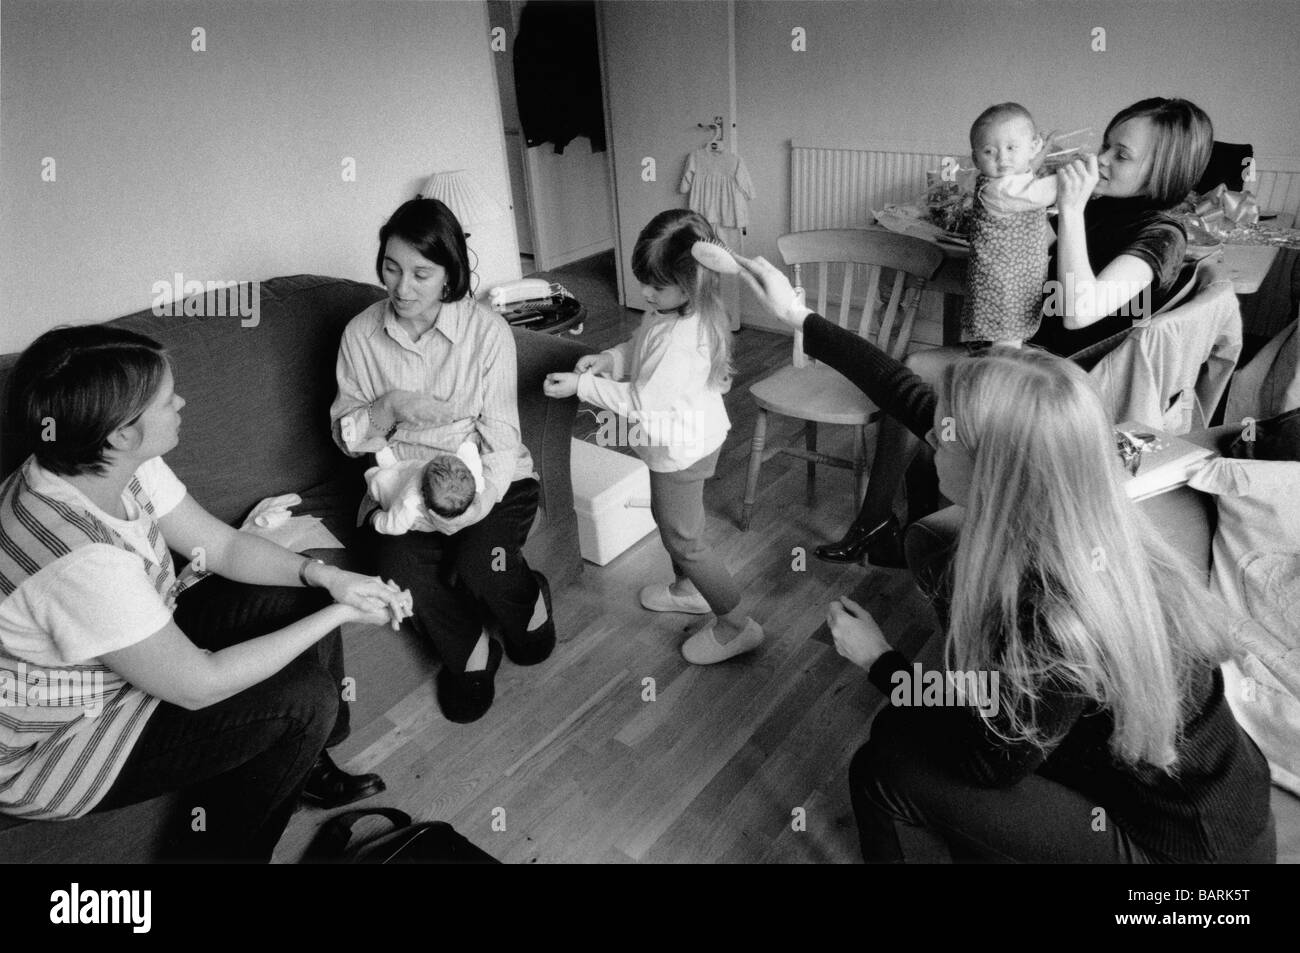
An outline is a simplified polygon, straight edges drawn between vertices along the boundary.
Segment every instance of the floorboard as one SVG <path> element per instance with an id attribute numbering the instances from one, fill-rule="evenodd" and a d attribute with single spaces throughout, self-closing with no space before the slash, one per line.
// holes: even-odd
<path id="1" fill-rule="evenodd" d="M 353 735 L 335 753 L 350 770 L 379 771 L 389 790 L 372 803 L 397 806 L 419 819 L 445 819 L 496 858 L 515 863 L 844 863 L 860 861 L 847 786 L 847 764 L 883 700 L 858 670 L 836 654 L 822 626 L 828 599 L 858 589 L 894 643 L 913 655 L 935 651 L 933 615 L 905 572 L 825 564 L 811 557 L 812 545 L 837 537 L 854 513 L 851 472 L 820 468 L 814 502 L 805 500 L 803 461 L 778 456 L 765 465 L 751 531 L 737 529 L 754 415 L 747 391 L 753 382 L 789 359 L 790 338 L 746 328 L 735 334 L 737 377 L 726 401 L 733 425 L 715 476 L 705 487 L 709 539 L 742 583 L 748 610 L 764 623 L 769 638 L 758 652 L 711 668 L 692 667 L 678 649 L 694 617 L 646 612 L 637 605 L 636 592 L 646 581 L 670 578 L 669 559 L 653 533 L 603 568 L 588 564 L 577 581 L 552 592 L 560 644 L 548 662 L 525 670 L 505 662 L 497 677 L 497 702 L 482 720 L 466 727 L 447 722 L 438 711 L 431 681 L 438 664 L 409 632 L 356 628 L 345 633 L 350 671 L 357 674 Z M 641 317 L 613 302 L 613 257 L 606 254 L 551 273 L 589 307 L 582 340 L 599 349 L 625 340 Z M 305 807 L 296 814 L 276 853 L 278 862 L 296 861 L 327 813 Z M 1274 790 L 1284 860 L 1300 861 L 1300 800 Z M 774 419 L 768 443 L 801 439 L 795 423 Z M 851 434 L 828 427 L 822 448 L 846 454 Z M 596 428 L 585 415 L 574 431 L 581 438 Z"/>

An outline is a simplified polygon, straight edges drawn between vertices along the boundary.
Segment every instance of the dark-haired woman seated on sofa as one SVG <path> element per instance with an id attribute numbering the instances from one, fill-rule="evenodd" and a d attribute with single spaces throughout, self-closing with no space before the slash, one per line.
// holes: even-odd
<path id="1" fill-rule="evenodd" d="M 397 624 L 405 614 L 403 593 L 377 579 L 343 571 L 229 527 L 201 508 L 161 458 L 178 444 L 183 406 L 161 346 L 140 334 L 103 325 L 47 331 L 20 355 L 10 384 L 13 425 L 36 450 L 0 487 L 0 679 L 24 694 L 23 702 L 0 711 L 0 812 L 33 819 L 69 819 L 183 790 L 182 814 L 167 833 L 169 858 L 267 861 L 301 794 L 325 806 L 347 803 L 384 789 L 378 776 L 344 774 L 323 750 L 348 734 L 347 707 L 339 702 L 343 660 L 338 627 L 349 621 Z M 209 576 L 182 593 L 169 549 L 190 555 L 201 549 Z"/>
<path id="2" fill-rule="evenodd" d="M 845 598 L 831 603 L 827 618 L 838 649 L 890 699 L 852 763 L 849 782 L 863 854 L 868 861 L 942 859 L 945 853 L 989 861 L 1050 862 L 1272 862 L 1277 848 L 1269 806 L 1269 770 L 1257 747 L 1238 726 L 1225 700 L 1219 662 L 1233 653 L 1231 616 L 1126 496 L 1111 425 L 1085 374 L 1076 364 L 1035 349 L 996 348 L 948 367 L 937 390 L 881 350 L 796 303 L 787 278 L 767 261 L 744 261 L 748 281 L 776 317 L 802 333 L 806 352 L 839 371 L 934 448 L 942 492 L 964 508 L 962 529 L 944 577 L 947 618 L 943 685 L 952 674 L 969 693 L 921 691 L 911 662 L 891 647 L 868 612 Z"/>
<path id="3" fill-rule="evenodd" d="M 344 451 L 356 457 L 390 447 L 398 460 L 426 460 L 472 439 L 479 441 L 485 487 L 461 516 L 440 522 L 442 531 L 383 535 L 373 528 L 373 501 L 363 501 L 363 543 L 370 546 L 379 572 L 412 590 L 416 631 L 434 644 L 443 662 L 437 677 L 437 699 L 447 719 L 470 723 L 485 714 L 494 699 L 494 678 L 502 657 L 502 645 L 488 636 L 489 619 L 496 619 L 510 661 L 520 665 L 538 664 L 551 655 L 556 639 L 546 578 L 529 567 L 521 551 L 539 504 L 539 484 L 518 424 L 516 351 L 513 334 L 501 316 L 478 305 L 470 291 L 471 272 L 464 233 L 448 206 L 431 198 L 404 202 L 380 230 L 376 270 L 389 295 L 354 318 L 344 332 L 337 364 L 338 394 L 331 408 L 334 439 Z"/>

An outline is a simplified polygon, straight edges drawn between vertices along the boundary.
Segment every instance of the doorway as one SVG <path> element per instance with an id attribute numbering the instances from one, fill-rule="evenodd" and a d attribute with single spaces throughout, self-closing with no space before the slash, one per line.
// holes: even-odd
<path id="1" fill-rule="evenodd" d="M 595 61 L 595 1 L 589 0 L 570 2 L 507 0 L 487 0 L 490 28 L 504 30 L 504 48 L 494 53 L 521 262 L 522 275 L 547 271 L 615 248 L 615 224 L 610 154 L 605 148 L 603 115 L 597 129 L 561 142 L 573 128 L 565 124 L 576 98 L 600 96 L 599 68 L 577 78 L 556 66 L 569 62 L 569 54 L 557 54 L 557 50 L 584 48 L 583 30 L 565 25 L 590 23 L 590 44 Z M 526 86 L 523 119 L 517 86 L 516 57 Z M 539 98 L 544 107 L 539 111 L 538 82 L 558 82 L 555 93 L 546 92 Z M 574 81 L 593 88 L 573 94 Z M 521 27 L 525 34 L 518 53 Z"/>

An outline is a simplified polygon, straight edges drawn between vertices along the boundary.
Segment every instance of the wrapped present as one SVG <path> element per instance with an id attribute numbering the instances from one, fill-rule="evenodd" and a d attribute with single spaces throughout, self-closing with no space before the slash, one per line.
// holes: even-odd
<path id="1" fill-rule="evenodd" d="M 1188 233 L 1189 243 L 1200 245 L 1211 245 L 1233 238 L 1235 234 L 1258 224 L 1260 212 L 1255 196 L 1249 191 L 1235 192 L 1229 190 L 1221 183 L 1213 190 L 1200 197 L 1193 194 L 1176 210 Z"/>

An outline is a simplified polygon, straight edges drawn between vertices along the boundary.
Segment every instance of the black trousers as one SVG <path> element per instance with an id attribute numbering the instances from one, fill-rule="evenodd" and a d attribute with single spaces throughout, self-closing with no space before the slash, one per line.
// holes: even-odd
<path id="1" fill-rule="evenodd" d="M 1168 863 L 1173 861 L 1142 848 L 1110 817 L 1099 825 L 1096 800 L 1040 774 L 1029 775 L 1010 788 L 983 788 L 959 777 L 933 757 L 925 745 L 911 739 L 905 725 L 907 711 L 888 707 L 877 716 L 868 742 L 857 751 L 850 765 L 851 798 L 864 859 L 869 863 L 1021 862 L 1026 863 Z M 1216 863 L 1274 863 L 1276 859 L 1276 825 L 1270 812 L 1268 824 L 1253 843 Z"/>
<path id="2" fill-rule="evenodd" d="M 1036 773 L 1005 789 L 981 787 L 959 776 L 933 756 L 929 746 L 909 728 L 916 713 L 888 707 L 876 716 L 868 742 L 857 751 L 850 765 L 851 797 L 864 859 L 870 863 L 974 861 L 989 862 L 1163 863 L 1168 860 L 1144 849 L 1108 817 L 1103 825 L 1097 822 L 1095 799 Z M 909 527 L 904 540 L 908 565 L 921 589 L 931 597 L 942 624 L 947 624 L 951 582 L 947 574 L 964 514 L 960 507 L 951 507 Z M 1268 824 L 1257 840 L 1219 863 L 1274 863 L 1276 855 L 1275 823 L 1270 812 Z"/>
<path id="3" fill-rule="evenodd" d="M 180 790 L 176 816 L 170 821 L 164 859 L 266 862 L 290 818 L 307 775 L 322 750 L 348 735 L 347 706 L 339 701 L 343 664 L 340 634 L 335 630 L 272 677 L 221 702 L 196 711 L 162 701 L 148 721 L 116 781 L 96 810 L 108 810 Z M 272 632 L 330 604 L 330 597 L 322 589 L 252 586 L 212 575 L 181 595 L 174 617 L 181 630 L 201 648 L 215 650 Z"/>
<path id="4" fill-rule="evenodd" d="M 540 487 L 533 478 L 514 481 L 505 495 L 482 520 L 453 534 L 411 532 L 397 536 L 382 535 L 367 526 L 362 529 L 362 542 L 370 551 L 370 563 L 384 580 L 391 579 L 413 593 L 413 623 L 418 634 L 432 642 L 445 665 L 453 672 L 462 673 L 486 622 L 495 619 L 502 637 L 514 645 L 524 644 L 540 588 L 521 551 L 538 508 Z"/>

